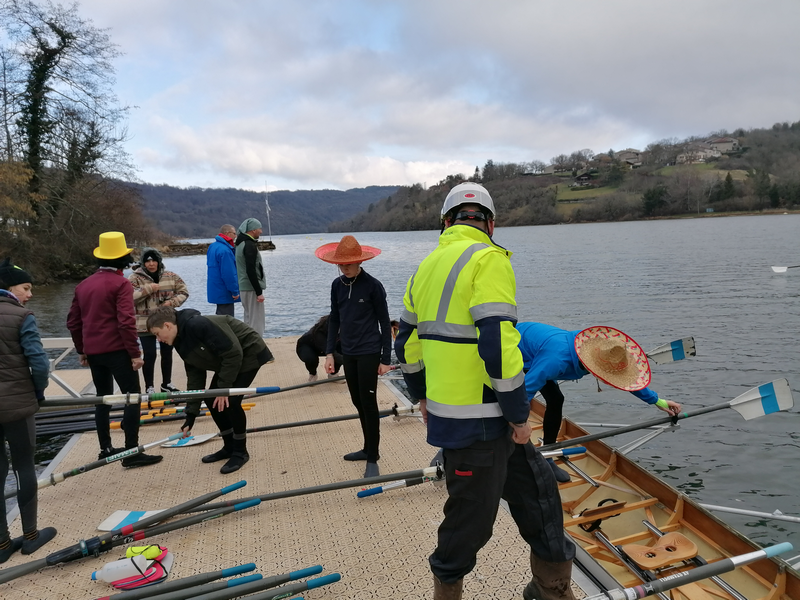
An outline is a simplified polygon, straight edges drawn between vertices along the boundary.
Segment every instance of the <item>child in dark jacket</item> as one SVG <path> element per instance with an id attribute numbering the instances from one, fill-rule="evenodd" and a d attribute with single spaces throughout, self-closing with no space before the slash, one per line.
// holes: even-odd
<path id="1" fill-rule="evenodd" d="M 159 342 L 172 345 L 184 361 L 187 378 L 187 387 L 191 390 L 237 388 L 246 388 L 253 382 L 261 366 L 274 360 L 271 352 L 259 334 L 241 321 L 227 315 L 216 315 L 204 316 L 194 309 L 177 310 L 162 306 L 152 313 L 147 321 L 147 329 L 156 336 Z M 217 396 L 212 403 L 206 403 L 223 440 L 223 449 L 203 457 L 201 462 L 210 463 L 228 459 L 219 472 L 226 474 L 239 470 L 249 459 L 246 444 L 246 415 L 242 405 L 243 396 Z M 201 399 L 187 402 L 186 416 L 182 429 L 186 434 L 190 431 L 200 410 Z M 208 370 L 214 374 L 207 389 L 206 384 Z"/>
<path id="2" fill-rule="evenodd" d="M 16 550 L 22 549 L 22 554 L 31 554 L 56 536 L 54 527 L 37 530 L 37 483 L 34 458 L 35 446 L 35 414 L 39 408 L 38 402 L 44 399 L 44 389 L 48 386 L 49 364 L 33 313 L 24 306 L 31 297 L 32 280 L 29 274 L 6 259 L 0 266 L 0 481 L 6 481 L 9 467 L 5 450 L 5 441 L 8 442 L 14 471 L 18 486 L 17 498 L 22 524 L 23 537 L 11 540 L 8 528 L 5 501 L 0 506 L 0 564 L 6 562 Z"/>
<path id="3" fill-rule="evenodd" d="M 297 340 L 296 347 L 296 354 L 304 362 L 309 374 L 309 382 L 318 381 L 317 370 L 319 363 L 319 358 L 326 356 L 329 315 L 324 315 L 313 325 L 311 329 L 304 334 Z M 338 338 L 333 352 L 334 358 L 334 372 L 328 375 L 329 379 L 338 373 L 342 363 L 341 348 Z"/>
<path id="4" fill-rule="evenodd" d="M 329 321 L 325 368 L 328 373 L 333 373 L 335 367 L 334 352 L 337 336 L 340 337 L 345 375 L 352 401 L 359 414 L 364 441 L 362 449 L 345 455 L 344 459 L 350 461 L 366 461 L 365 478 L 380 475 L 378 466 L 380 433 L 376 391 L 378 376 L 390 371 L 391 353 L 391 328 L 385 290 L 380 282 L 361 268 L 361 263 L 378 255 L 379 249 L 360 245 L 354 237 L 347 235 L 338 243 L 327 244 L 317 249 L 315 253 L 320 260 L 338 265 L 341 274 L 333 281 L 331 289 L 331 309 Z"/>

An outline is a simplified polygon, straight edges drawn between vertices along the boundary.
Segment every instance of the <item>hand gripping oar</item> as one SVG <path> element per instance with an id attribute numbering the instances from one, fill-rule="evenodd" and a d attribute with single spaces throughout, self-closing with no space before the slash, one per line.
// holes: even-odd
<path id="1" fill-rule="evenodd" d="M 65 480 L 66 478 L 74 476 L 102 467 L 106 465 L 123 459 L 127 457 L 139 454 L 150 448 L 155 447 L 173 440 L 179 439 L 183 434 L 179 432 L 161 440 L 138 446 L 119 453 L 84 465 L 71 470 L 56 474 L 51 474 L 49 477 L 38 480 L 37 484 L 39 489 L 55 485 Z M 5 493 L 5 499 L 8 499 L 16 495 L 16 491 Z"/>
<path id="2" fill-rule="evenodd" d="M 646 356 L 657 364 L 664 364 L 684 359 L 690 356 L 696 356 L 696 350 L 695 342 L 693 337 L 683 338 L 684 339 L 675 340 L 667 344 L 661 345 L 646 353 Z"/>
<path id="3" fill-rule="evenodd" d="M 436 482 L 443 478 L 427 477 L 418 477 L 420 478 L 409 479 L 392 482 L 386 485 L 374 488 L 367 489 L 357 492 L 357 497 L 361 498 L 379 494 L 389 490 L 418 485 L 430 481 Z M 586 452 L 586 448 L 582 447 L 577 447 L 540 453 L 543 457 L 548 458 L 581 454 Z"/>
<path id="4" fill-rule="evenodd" d="M 111 549 L 119 541 L 124 544 L 140 538 L 132 537 L 137 531 L 210 501 L 246 485 L 246 481 L 240 481 L 236 483 L 208 493 L 160 512 L 104 534 L 79 542 L 45 557 L 25 564 L 0 570 L 0 583 L 4 583 L 33 572 L 45 567 L 81 559 L 90 556 L 96 556 Z"/>
<path id="5" fill-rule="evenodd" d="M 258 594 L 246 596 L 247 600 L 274 600 L 288 598 L 299 592 L 318 588 L 338 581 L 342 578 L 339 573 L 332 573 L 316 579 L 291 584 L 275 589 L 266 589 L 274 586 L 266 584 L 267 580 L 256 581 L 244 584 L 233 589 L 219 591 L 195 596 L 191 595 L 192 600 L 227 600 L 263 590 L 267 590 Z"/>
<path id="6" fill-rule="evenodd" d="M 751 389 L 730 401 L 692 411 L 681 413 L 674 417 L 666 416 L 604 432 L 592 434 L 539 447 L 540 451 L 556 450 L 639 430 L 657 425 L 667 424 L 678 420 L 709 413 L 727 408 L 733 408 L 748 421 L 769 414 L 790 409 L 793 405 L 793 399 L 791 389 L 786 379 L 779 379 L 774 381 Z"/>
<path id="7" fill-rule="evenodd" d="M 221 579 L 256 570 L 255 562 L 238 566 L 191 576 L 162 583 L 155 587 L 147 587 L 137 589 L 95 599 L 98 600 L 139 600 L 143 598 L 150 598 L 157 594 L 162 595 L 172 592 L 203 585 Z M 240 578 L 231 581 L 240 581 L 247 578 Z M 182 597 L 186 596 L 185 592 Z"/>
<path id="8" fill-rule="evenodd" d="M 754 562 L 761 559 L 775 556 L 793 550 L 792 544 L 785 542 L 746 554 L 724 559 L 648 582 L 629 588 L 608 590 L 600 594 L 589 597 L 584 600 L 638 600 L 651 595 L 662 593 L 681 586 L 731 571 L 740 566 Z"/>
<path id="9" fill-rule="evenodd" d="M 269 431 L 342 421 L 359 419 L 359 414 L 350 414 L 341 416 L 329 417 L 289 423 L 265 426 L 247 429 L 245 433 L 250 434 Z M 392 409 L 388 409 L 378 412 L 379 417 L 394 416 L 398 421 L 401 417 L 412 416 L 416 414 L 421 414 L 417 405 L 408 407 L 395 404 Z M 210 440 L 218 436 L 218 433 L 186 437 L 180 441 L 166 443 L 163 447 L 181 447 L 201 444 Z"/>
<path id="10" fill-rule="evenodd" d="M 800 265 L 795 265 L 791 266 L 772 266 L 771 268 L 774 272 L 779 273 L 785 273 L 788 269 L 795 268 L 800 268 Z"/>

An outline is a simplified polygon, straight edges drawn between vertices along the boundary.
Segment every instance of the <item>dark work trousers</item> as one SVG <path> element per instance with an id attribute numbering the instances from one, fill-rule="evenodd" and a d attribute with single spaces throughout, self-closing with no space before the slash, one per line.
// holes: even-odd
<path id="1" fill-rule="evenodd" d="M 138 375 L 131 365 L 131 357 L 124 349 L 112 352 L 87 356 L 97 396 L 114 394 L 114 380 L 122 393 L 140 393 L 141 389 Z M 125 434 L 125 449 L 138 446 L 138 437 L 140 414 L 140 404 L 131 404 L 125 406 L 123 415 L 122 428 Z M 95 419 L 98 438 L 101 450 L 111 447 L 110 424 L 109 418 L 111 405 L 96 405 L 95 410 Z"/>
<path id="2" fill-rule="evenodd" d="M 303 344 L 298 340 L 296 347 L 296 355 L 304 362 L 308 372 L 311 375 L 316 375 L 320 357 L 312 344 Z M 334 351 L 334 357 L 335 373 L 338 373 L 342 364 L 342 355 Z"/>
<path id="3" fill-rule="evenodd" d="M 546 404 L 546 408 L 543 420 L 543 444 L 549 444 L 555 443 L 561 426 L 563 411 L 564 397 L 557 382 L 555 381 L 547 381 L 541 389 L 540 392 Z"/>
<path id="4" fill-rule="evenodd" d="M 152 335 L 144 335 L 140 334 L 139 337 L 143 352 L 144 363 L 142 370 L 146 388 L 154 385 L 154 374 L 157 355 L 156 347 L 157 341 L 156 337 Z M 161 355 L 161 362 L 162 384 L 171 383 L 172 363 L 173 365 L 172 353 L 173 349 L 170 345 L 158 342 Z"/>
<path id="5" fill-rule="evenodd" d="M 508 502 L 512 516 L 523 538 L 537 557 L 547 562 L 563 562 L 573 559 L 575 552 L 574 544 L 564 534 L 561 503 L 556 481 L 549 465 L 532 444 L 518 445 L 512 441 L 510 430 L 508 435 L 494 440 L 477 442 L 464 449 L 444 449 L 444 461 L 448 498 L 444 506 L 444 518 L 438 530 L 438 541 L 436 549 L 429 560 L 433 574 L 445 583 L 454 583 L 474 569 L 477 553 L 490 540 L 501 497 Z"/>
<path id="6" fill-rule="evenodd" d="M 17 485 L 17 498 L 22 524 L 23 533 L 31 533 L 37 529 L 37 482 L 34 459 L 35 447 L 35 423 L 34 414 L 27 418 L 5 423 L 0 423 L 0 481 L 5 482 L 9 469 L 4 440 L 8 442 L 13 469 Z M 3 500 L 0 510 L 2 517 L 0 521 L 0 543 L 9 540 L 9 535 L 5 502 Z"/>
<path id="7" fill-rule="evenodd" d="M 222 412 L 213 407 L 214 398 L 205 399 L 206 406 L 209 408 L 212 418 L 219 429 L 221 436 L 233 433 L 234 439 L 245 440 L 247 427 L 245 411 L 242 407 L 243 396 L 230 396 L 228 399 L 229 405 Z M 248 388 L 258 374 L 258 369 L 240 372 L 230 387 L 237 388 Z M 216 389 L 218 385 L 218 375 L 215 373 L 211 381 L 209 389 Z"/>
<path id="8" fill-rule="evenodd" d="M 234 307 L 236 306 L 232 303 L 228 304 L 216 304 L 216 310 L 215 315 L 225 315 L 233 317 L 235 316 Z"/>
<path id="9" fill-rule="evenodd" d="M 380 363 L 380 353 L 364 355 L 343 355 L 342 357 L 346 381 L 352 401 L 358 413 L 364 440 L 363 450 L 367 455 L 367 462 L 376 462 L 379 458 L 380 427 L 376 393 L 378 375 L 377 371 Z"/>

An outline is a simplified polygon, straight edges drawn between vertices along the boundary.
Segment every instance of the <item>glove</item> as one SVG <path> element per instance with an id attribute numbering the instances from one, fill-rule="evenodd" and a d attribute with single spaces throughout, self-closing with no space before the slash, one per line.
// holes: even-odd
<path id="1" fill-rule="evenodd" d="M 35 394 L 36 398 L 39 403 L 43 402 L 45 399 L 44 390 L 37 390 L 39 389 L 35 390 Z"/>
<path id="2" fill-rule="evenodd" d="M 195 422 L 196 416 L 195 414 L 187 413 L 185 415 L 185 420 L 181 428 L 182 429 L 186 429 L 189 431 L 191 430 Z"/>

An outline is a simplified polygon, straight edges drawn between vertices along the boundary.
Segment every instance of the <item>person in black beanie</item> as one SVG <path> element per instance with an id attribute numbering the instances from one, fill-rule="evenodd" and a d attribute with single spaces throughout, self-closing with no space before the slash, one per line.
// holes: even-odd
<path id="1" fill-rule="evenodd" d="M 31 554 L 55 537 L 57 530 L 51 527 L 37 530 L 37 483 L 34 458 L 35 446 L 35 414 L 39 408 L 38 402 L 44 400 L 44 389 L 48 386 L 49 364 L 33 313 L 24 306 L 31 297 L 32 279 L 27 272 L 5 259 L 0 265 L 0 481 L 5 481 L 9 468 L 4 441 L 8 442 L 13 468 L 18 485 L 17 498 L 22 524 L 23 536 L 12 540 L 8 528 L 5 501 L 0 506 L 0 563 L 6 562 L 16 550 L 22 549 L 22 554 Z"/>

